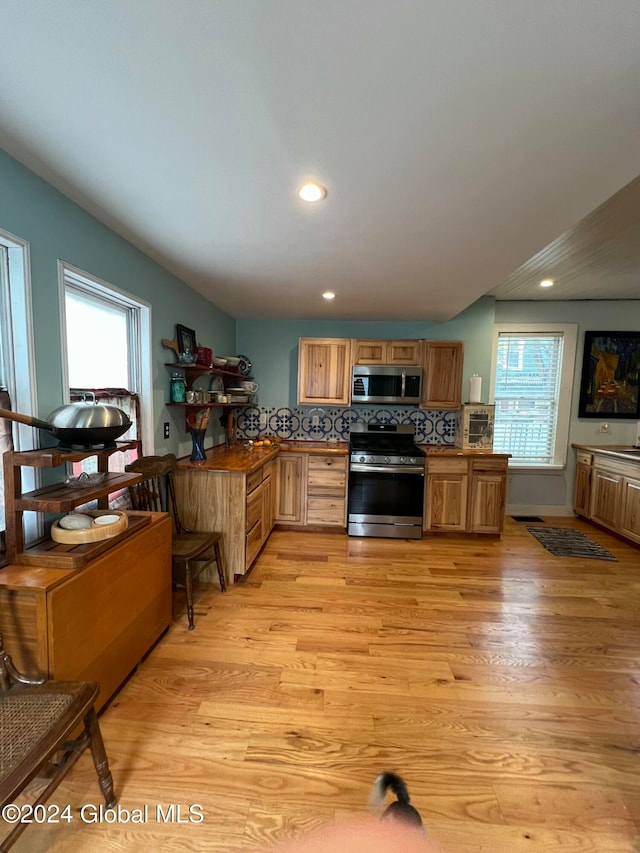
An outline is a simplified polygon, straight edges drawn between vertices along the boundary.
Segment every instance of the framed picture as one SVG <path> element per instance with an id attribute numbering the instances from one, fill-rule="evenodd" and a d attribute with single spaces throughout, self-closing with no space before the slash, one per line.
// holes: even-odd
<path id="1" fill-rule="evenodd" d="M 176 335 L 178 346 L 178 350 L 180 354 L 188 350 L 195 354 L 196 340 L 196 335 L 194 330 L 179 324 L 176 324 Z"/>
<path id="2" fill-rule="evenodd" d="M 585 338 L 578 416 L 588 418 L 612 419 L 617 418 L 640 419 L 640 403 L 638 391 L 638 379 L 640 368 L 640 332 L 586 331 Z"/>

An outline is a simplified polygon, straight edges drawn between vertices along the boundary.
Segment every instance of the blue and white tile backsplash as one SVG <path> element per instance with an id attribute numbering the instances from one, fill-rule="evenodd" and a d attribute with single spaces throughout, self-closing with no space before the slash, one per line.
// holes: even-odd
<path id="1" fill-rule="evenodd" d="M 237 418 L 237 433 L 239 438 L 252 439 L 260 435 L 270 435 L 286 440 L 315 440 L 348 441 L 350 425 L 355 422 L 367 422 L 412 424 L 416 431 L 415 441 L 421 444 L 450 445 L 454 443 L 456 412 L 442 410 L 419 410 L 414 407 L 400 407 L 390 408 L 361 406 L 345 408 L 314 407 L 278 408 L 252 406 L 242 409 Z"/>

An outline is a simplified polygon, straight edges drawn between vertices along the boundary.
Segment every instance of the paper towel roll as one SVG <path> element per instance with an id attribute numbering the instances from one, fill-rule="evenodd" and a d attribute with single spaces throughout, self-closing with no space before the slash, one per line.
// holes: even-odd
<path id="1" fill-rule="evenodd" d="M 481 403 L 481 386 L 482 380 L 480 376 L 475 374 L 469 379 L 469 403 Z"/>

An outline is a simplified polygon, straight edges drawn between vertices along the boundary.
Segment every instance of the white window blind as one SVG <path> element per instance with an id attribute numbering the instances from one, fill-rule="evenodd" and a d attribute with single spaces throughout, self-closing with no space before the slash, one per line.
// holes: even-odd
<path id="1" fill-rule="evenodd" d="M 556 461 L 556 442 L 564 336 L 562 332 L 538 333 L 512 332 L 499 332 L 497 345 L 495 382 L 495 402 L 494 451 L 512 454 L 512 462 L 516 464 L 549 465 Z"/>

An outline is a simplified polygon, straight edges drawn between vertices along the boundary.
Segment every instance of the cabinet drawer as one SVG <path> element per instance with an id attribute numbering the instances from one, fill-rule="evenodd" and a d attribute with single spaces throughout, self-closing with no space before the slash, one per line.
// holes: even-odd
<path id="1" fill-rule="evenodd" d="M 262 489 L 258 488 L 253 490 L 250 494 L 247 495 L 246 516 L 245 530 L 249 531 L 262 516 Z"/>
<path id="2" fill-rule="evenodd" d="M 338 497 L 344 496 L 346 485 L 346 458 L 310 456 L 308 461 L 307 490 L 310 495 L 332 495 Z"/>
<path id="3" fill-rule="evenodd" d="M 590 466 L 592 464 L 593 458 L 592 454 L 588 452 L 582 451 L 576 451 L 576 463 Z"/>
<path id="4" fill-rule="evenodd" d="M 263 465 L 262 472 L 263 480 L 264 480 L 272 476 L 275 471 L 276 462 L 274 458 Z"/>
<path id="5" fill-rule="evenodd" d="M 497 459 L 488 458 L 484 459 L 472 459 L 472 467 L 473 473 L 498 473 L 498 474 L 506 472 L 508 465 L 507 459 Z"/>
<path id="6" fill-rule="evenodd" d="M 321 525 L 344 526 L 345 522 L 345 502 L 344 498 L 317 497 L 309 497 L 307 503 L 307 516 L 306 521 L 308 525 Z"/>
<path id="7" fill-rule="evenodd" d="M 263 466 L 257 470 L 251 473 L 246 475 L 246 489 L 248 495 L 251 492 L 262 482 L 263 476 Z"/>
<path id="8" fill-rule="evenodd" d="M 448 457 L 432 458 L 428 456 L 426 466 L 427 474 L 438 473 L 466 473 L 468 468 L 468 462 L 466 457 Z"/>
<path id="9" fill-rule="evenodd" d="M 262 530 L 262 521 L 259 519 L 246 535 L 245 566 L 247 570 L 254 560 L 258 553 L 262 544 L 263 539 Z"/>

